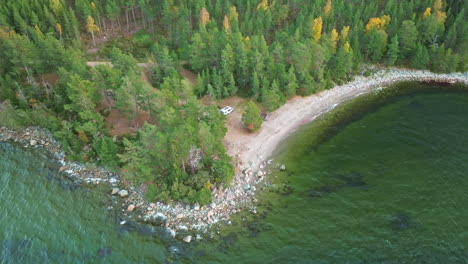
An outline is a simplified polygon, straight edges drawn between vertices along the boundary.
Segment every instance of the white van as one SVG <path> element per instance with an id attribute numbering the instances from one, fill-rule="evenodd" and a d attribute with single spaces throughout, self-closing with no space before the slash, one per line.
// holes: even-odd
<path id="1" fill-rule="evenodd" d="M 225 115 L 227 115 L 231 113 L 234 109 L 233 108 L 229 106 L 226 106 L 224 107 L 219 111 Z"/>

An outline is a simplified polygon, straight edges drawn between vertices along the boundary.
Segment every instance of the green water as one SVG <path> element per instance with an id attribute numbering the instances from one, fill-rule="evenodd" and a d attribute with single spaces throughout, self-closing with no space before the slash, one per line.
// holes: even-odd
<path id="1" fill-rule="evenodd" d="M 136 225 L 119 225 L 119 214 L 106 208 L 115 202 L 111 197 L 88 187 L 77 187 L 49 171 L 48 167 L 55 167 L 42 154 L 29 152 L 7 144 L 0 144 L 0 231 L 1 263 L 301 263 L 468 263 L 468 93 L 451 88 L 412 86 L 412 87 L 361 98 L 342 107 L 298 131 L 285 142 L 276 155 L 275 162 L 284 163 L 288 170 L 284 172 L 274 170 L 265 189 L 258 197 L 260 201 L 256 214 L 245 212 L 234 217 L 233 225 L 222 228 L 220 233 L 189 244 L 177 241 L 167 236 L 163 230 Z"/>

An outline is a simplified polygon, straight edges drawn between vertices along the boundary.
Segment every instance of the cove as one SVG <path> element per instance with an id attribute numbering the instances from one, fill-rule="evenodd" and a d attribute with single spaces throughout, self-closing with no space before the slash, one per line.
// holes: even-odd
<path id="1" fill-rule="evenodd" d="M 377 93 L 360 97 L 335 109 L 295 132 L 277 151 L 274 162 L 285 164 L 287 169 L 283 173 L 273 168 L 258 197 L 259 204 L 254 213 L 247 211 L 234 216 L 232 225 L 222 227 L 219 233 L 208 234 L 189 244 L 168 237 L 163 230 L 137 224 L 119 225 L 119 213 L 107 208 L 116 202 L 98 186 L 77 186 L 52 172 L 55 165 L 47 156 L 39 151 L 27 151 L 12 144 L 0 144 L 0 262 L 7 263 L 351 263 L 468 263 L 468 176 L 468 93 L 461 87 L 407 83 Z"/>

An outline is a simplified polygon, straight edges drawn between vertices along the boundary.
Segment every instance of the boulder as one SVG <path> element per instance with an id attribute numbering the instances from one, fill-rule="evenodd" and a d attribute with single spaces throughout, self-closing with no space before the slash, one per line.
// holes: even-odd
<path id="1" fill-rule="evenodd" d="M 112 188 L 111 191 L 111 195 L 114 195 L 118 193 L 119 192 L 119 188 Z"/>
<path id="2" fill-rule="evenodd" d="M 248 191 L 250 189 L 250 185 L 246 183 L 246 184 L 243 185 L 243 189 L 244 191 Z"/>
<path id="3" fill-rule="evenodd" d="M 212 202 L 210 206 L 212 207 L 210 208 L 215 208 L 216 207 L 216 203 L 214 202 Z"/>
<path id="4" fill-rule="evenodd" d="M 30 139 L 30 145 L 33 146 L 37 145 L 37 140 L 32 139 L 31 141 Z"/>
<path id="5" fill-rule="evenodd" d="M 198 211 L 200 209 L 200 205 L 197 203 L 196 202 L 193 208 L 194 210 Z"/>
<path id="6" fill-rule="evenodd" d="M 128 212 L 132 212 L 135 208 L 135 205 L 131 204 L 130 204 L 127 209 Z"/>
<path id="7" fill-rule="evenodd" d="M 168 218 L 165 215 L 159 212 L 154 215 L 146 216 L 144 218 L 145 222 L 146 221 L 153 225 L 158 226 L 162 225 L 166 220 Z"/>
<path id="8" fill-rule="evenodd" d="M 123 198 L 128 196 L 129 194 L 127 190 L 120 190 L 118 193 L 119 196 Z"/>
<path id="9" fill-rule="evenodd" d="M 286 169 L 286 166 L 284 164 L 280 166 L 280 170 L 283 171 L 287 170 Z"/>
<path id="10" fill-rule="evenodd" d="M 183 241 L 187 243 L 190 243 L 192 239 L 192 236 L 189 235 L 189 236 L 184 237 Z"/>

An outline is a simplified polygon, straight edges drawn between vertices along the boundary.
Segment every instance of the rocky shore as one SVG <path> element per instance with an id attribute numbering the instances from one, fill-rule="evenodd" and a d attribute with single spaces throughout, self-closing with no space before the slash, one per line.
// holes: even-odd
<path id="1" fill-rule="evenodd" d="M 78 182 L 96 184 L 104 182 L 107 182 L 111 184 L 117 184 L 119 176 L 116 174 L 102 167 L 88 166 L 79 163 L 67 161 L 60 145 L 47 130 L 41 128 L 35 127 L 26 128 L 21 130 L 15 130 L 4 127 L 0 127 L 0 142 L 11 142 L 19 145 L 25 148 L 43 148 L 56 160 L 61 164 L 59 171 L 71 179 Z"/>
<path id="2" fill-rule="evenodd" d="M 28 128 L 18 131 L 2 127 L 0 129 L 0 141 L 6 141 L 13 142 L 27 148 L 45 148 L 61 165 L 59 172 L 64 173 L 72 179 L 88 184 L 109 183 L 109 193 L 119 199 L 120 210 L 126 219 L 121 221 L 120 225 L 125 225 L 129 221 L 138 221 L 157 226 L 164 226 L 170 235 L 189 243 L 194 239 L 202 239 L 209 231 L 212 226 L 221 223 L 230 223 L 229 219 L 231 215 L 247 209 L 252 213 L 256 213 L 256 205 L 255 193 L 258 185 L 271 170 L 286 170 L 286 166 L 279 164 L 273 164 L 273 160 L 267 160 L 279 143 L 298 127 L 313 120 L 318 116 L 334 108 L 339 104 L 362 94 L 380 90 L 384 87 L 400 81 L 436 82 L 445 83 L 461 83 L 468 84 L 468 73 L 436 74 L 426 71 L 391 69 L 383 69 L 369 77 L 357 77 L 354 81 L 308 97 L 296 97 L 274 112 L 270 114 L 268 121 L 258 133 L 235 139 L 229 138 L 229 131 L 226 137 L 226 144 L 230 155 L 236 158 L 236 167 L 238 172 L 230 188 L 213 190 L 213 202 L 207 206 L 191 205 L 180 203 L 168 204 L 160 202 L 150 203 L 143 198 L 142 188 L 134 186 L 127 186 L 119 180 L 119 175 L 103 168 L 65 161 L 65 156 L 59 143 L 55 141 L 50 133 L 40 128 Z"/>

